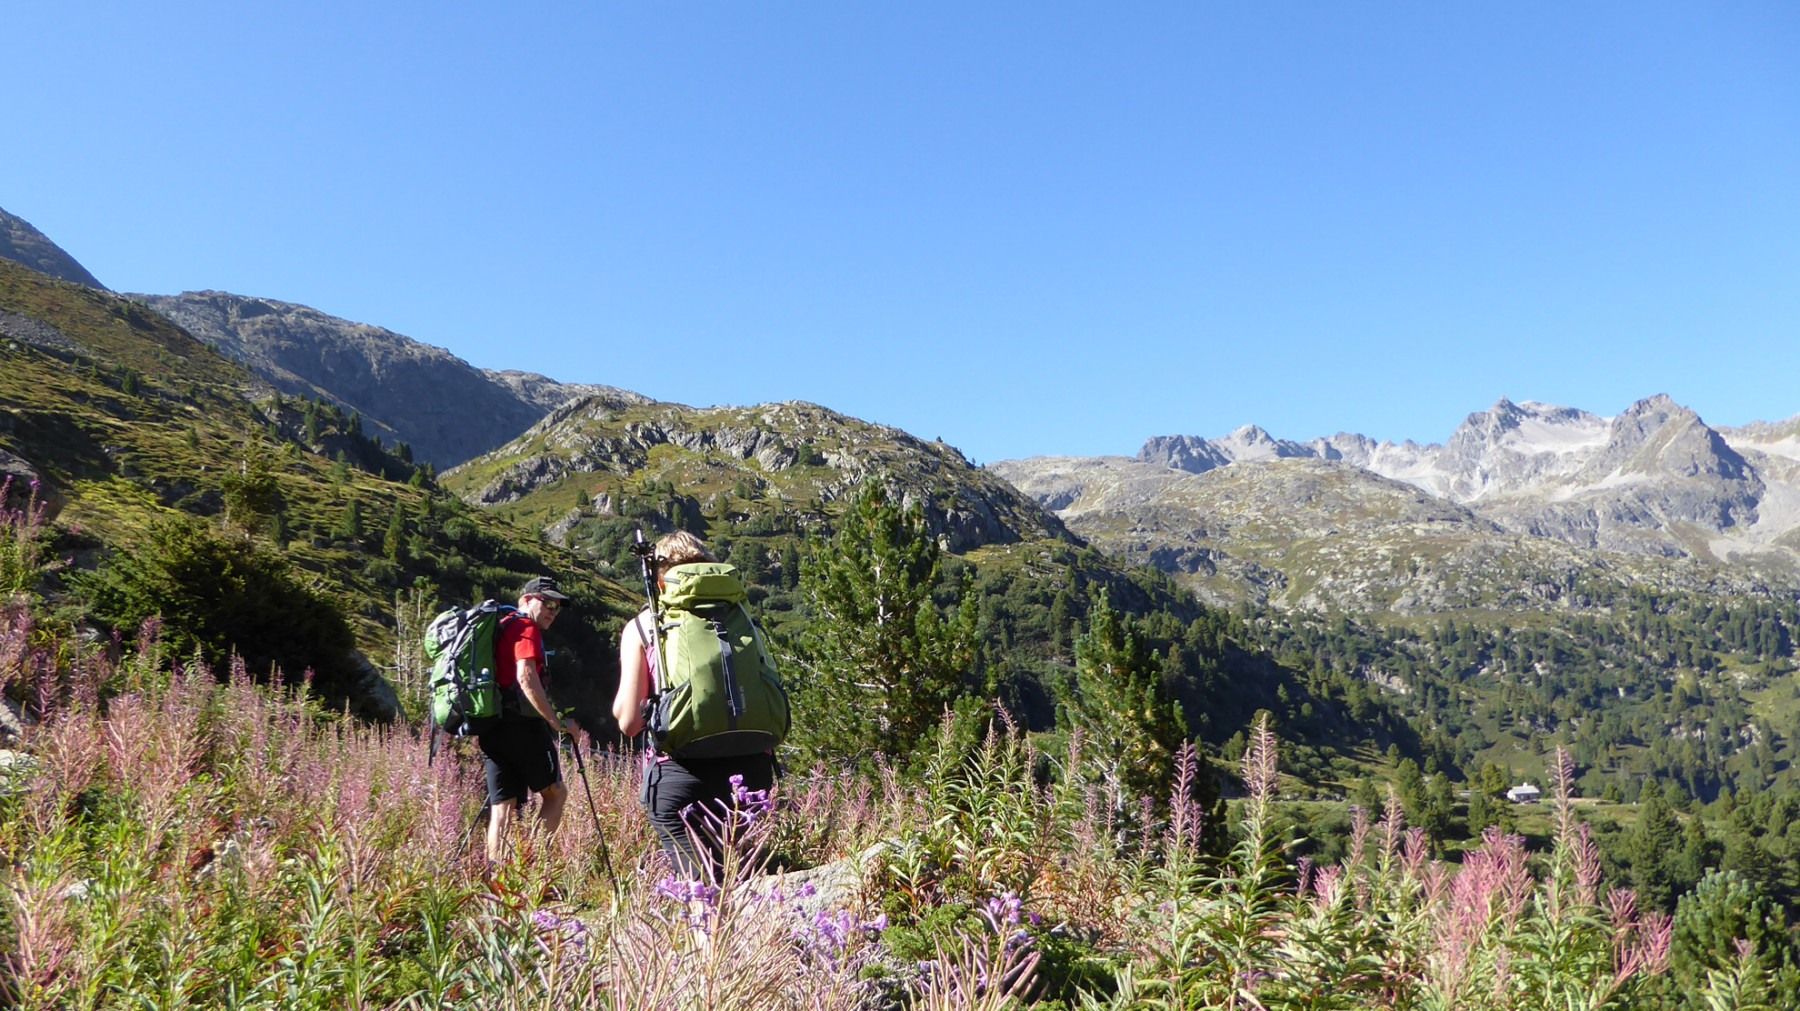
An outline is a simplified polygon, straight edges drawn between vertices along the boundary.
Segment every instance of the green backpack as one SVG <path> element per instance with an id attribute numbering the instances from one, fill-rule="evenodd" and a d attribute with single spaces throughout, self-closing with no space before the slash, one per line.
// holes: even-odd
<path id="1" fill-rule="evenodd" d="M 658 666 L 660 691 L 653 701 L 650 729 L 657 752 L 675 757 L 699 759 L 750 755 L 771 751 L 786 738 L 790 725 L 788 701 L 761 634 L 746 609 L 747 593 L 733 566 L 720 563 L 695 563 L 673 567 L 665 575 L 659 622 L 662 652 Z"/>
<path id="2" fill-rule="evenodd" d="M 434 663 L 430 680 L 431 710 L 434 727 L 453 737 L 487 733 L 498 721 L 501 713 L 501 694 L 495 680 L 495 645 L 502 616 L 516 609 L 488 599 L 468 610 L 452 608 L 437 615 L 428 627 L 424 637 L 424 653 Z"/>

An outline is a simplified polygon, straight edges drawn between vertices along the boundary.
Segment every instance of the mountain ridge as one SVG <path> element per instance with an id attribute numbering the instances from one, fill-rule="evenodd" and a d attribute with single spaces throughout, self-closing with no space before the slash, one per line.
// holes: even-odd
<path id="1" fill-rule="evenodd" d="M 1306 520 L 1266 517 L 1249 524 L 1239 504 L 1220 499 L 1214 489 L 1231 486 L 1248 501 L 1277 505 L 1262 485 L 1298 487 L 1290 468 L 1337 468 L 1407 485 L 1492 527 L 1468 526 L 1456 554 L 1477 551 L 1503 556 L 1500 540 L 1512 540 L 1513 563 L 1570 573 L 1587 561 L 1679 584 L 1720 577 L 1734 586 L 1761 581 L 1800 586 L 1800 418 L 1718 431 L 1667 396 L 1656 394 L 1608 419 L 1579 409 L 1502 398 L 1486 411 L 1472 413 L 1444 444 L 1378 442 L 1350 432 L 1303 442 L 1276 439 L 1257 426 L 1244 426 L 1219 439 L 1168 435 L 1148 439 L 1135 457 L 1038 457 L 989 465 L 1102 549 L 1126 557 L 1141 555 L 1166 571 L 1202 584 L 1216 602 L 1234 598 L 1219 573 L 1244 570 L 1243 598 L 1303 604 L 1285 589 L 1291 581 L 1321 586 L 1304 604 L 1355 608 L 1475 606 L 1454 594 L 1373 594 L 1388 559 L 1446 557 L 1405 529 L 1381 533 L 1361 515 L 1388 494 L 1367 480 L 1346 478 L 1370 496 L 1367 503 L 1301 497 L 1283 506 Z M 1280 543 L 1279 528 L 1323 549 L 1333 526 L 1358 530 L 1359 543 L 1334 546 L 1340 567 L 1270 577 L 1268 558 L 1292 556 L 1302 545 Z"/>
<path id="2" fill-rule="evenodd" d="M 597 395 L 646 401 L 641 395 L 607 386 L 563 383 L 531 372 L 480 370 L 447 350 L 375 325 L 348 320 L 296 303 L 208 290 L 171 295 L 130 296 L 167 316 L 205 342 L 252 369 L 285 394 L 324 399 L 360 414 L 369 430 L 389 441 L 406 442 L 415 457 L 445 469 L 502 445 L 537 422 L 547 411 L 572 398 Z"/>
<path id="3" fill-rule="evenodd" d="M 109 290 L 72 256 L 27 221 L 0 208 L 0 258 L 13 261 L 57 279 L 104 291 Z"/>
<path id="4" fill-rule="evenodd" d="M 753 501 L 777 500 L 803 512 L 818 513 L 868 479 L 881 479 L 904 505 L 918 505 L 947 548 L 960 553 L 982 545 L 1045 538 L 1073 540 L 1061 521 L 950 446 L 799 400 L 742 407 L 694 407 L 597 395 L 563 404 L 510 444 L 444 472 L 443 481 L 472 505 L 491 507 L 543 499 L 543 493 L 574 482 L 593 517 L 612 513 L 632 485 L 665 479 L 707 512 L 745 511 Z M 566 538 L 584 511 L 579 505 L 568 515 L 536 517 L 557 539 Z"/>

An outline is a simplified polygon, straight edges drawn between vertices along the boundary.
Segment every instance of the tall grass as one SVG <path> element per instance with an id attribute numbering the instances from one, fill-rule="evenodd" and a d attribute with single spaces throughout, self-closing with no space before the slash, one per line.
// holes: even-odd
<path id="1" fill-rule="evenodd" d="M 33 639 L 26 610 L 13 609 L 0 630 L 0 687 L 35 717 L 23 746 L 36 765 L 0 796 L 0 910 L 4 915 L 4 1003 L 19 1008 L 325 1008 L 790 1009 L 1082 1007 L 1090 1009 L 1213 1008 L 1624 1009 L 1668 959 L 1670 923 L 1602 885 L 1597 852 L 1568 802 L 1569 769 L 1563 764 L 1556 838 L 1537 875 L 1521 839 L 1491 832 L 1459 869 L 1429 860 L 1424 835 L 1404 825 L 1398 803 L 1357 817 L 1348 857 L 1328 868 L 1290 861 L 1274 818 L 1276 743 L 1267 725 L 1255 729 L 1232 826 L 1201 825 L 1190 790 L 1201 764 L 1185 750 L 1164 821 L 1135 818 L 1126 832 L 1083 768 L 1082 739 L 1052 758 L 1002 722 L 970 748 L 966 730 L 947 725 L 920 779 L 819 772 L 788 781 L 777 803 L 754 795 L 713 825 L 726 841 L 719 885 L 671 878 L 637 804 L 641 768 L 635 756 L 601 753 L 587 764 L 597 811 L 571 809 L 557 837 L 521 832 L 505 865 L 490 872 L 468 840 L 482 789 L 472 754 L 452 749 L 428 767 L 423 738 L 407 728 L 368 727 L 318 712 L 293 688 L 255 686 L 239 663 L 224 675 L 162 656 L 153 625 L 121 662 Z M 774 872 L 842 859 L 849 884 L 829 903 L 808 884 Z M 1724 1007 L 1758 985 L 1744 959 L 1697 997 Z M 1199 844 L 1205 833 L 1230 833 L 1230 856 L 1213 860 Z M 620 872 L 618 899 L 598 857 L 600 831 Z"/>

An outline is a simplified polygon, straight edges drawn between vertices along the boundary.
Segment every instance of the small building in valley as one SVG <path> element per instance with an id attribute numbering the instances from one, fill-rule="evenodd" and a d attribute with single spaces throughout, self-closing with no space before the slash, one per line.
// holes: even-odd
<path id="1" fill-rule="evenodd" d="M 1541 796 L 1541 791 L 1533 784 L 1526 783 L 1511 788 L 1507 793 L 1507 797 L 1510 802 L 1517 804 L 1528 804 L 1537 803 Z"/>

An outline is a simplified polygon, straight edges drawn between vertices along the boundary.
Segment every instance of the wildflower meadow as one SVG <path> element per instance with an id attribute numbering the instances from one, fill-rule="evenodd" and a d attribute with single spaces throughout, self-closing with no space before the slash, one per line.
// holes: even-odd
<path id="1" fill-rule="evenodd" d="M 527 817 L 503 865 L 487 867 L 476 839 L 482 785 L 471 748 L 450 746 L 432 759 L 420 724 L 370 725 L 319 708 L 300 681 L 257 685 L 240 659 L 221 672 L 168 651 L 153 620 L 130 643 L 83 643 L 38 625 L 27 599 L 15 593 L 0 616 L 0 687 L 21 720 L 0 780 L 0 873 L 4 1002 L 19 1009 L 187 1008 L 926 1009 L 1590 1009 L 1638 1007 L 1671 958 L 1673 922 L 1604 882 L 1599 852 L 1571 803 L 1573 763 L 1560 756 L 1553 845 L 1533 854 L 1522 839 L 1493 830 L 1456 867 L 1430 858 L 1425 832 L 1405 825 L 1399 801 L 1355 814 L 1346 858 L 1327 866 L 1289 858 L 1293 841 L 1278 820 L 1279 745 L 1266 720 L 1252 729 L 1225 822 L 1210 825 L 1195 798 L 1204 763 L 1191 744 L 1176 754 L 1172 794 L 1121 806 L 1079 731 L 1051 755 L 998 711 L 948 713 L 927 754 L 905 770 L 793 772 L 770 794 L 739 790 L 738 804 L 703 819 L 724 853 L 714 881 L 672 876 L 638 805 L 642 756 L 603 748 L 590 754 L 561 832 L 545 838 Z M 1744 945 L 1690 997 L 1698 1008 L 1765 1008 L 1762 972 Z M 29 513 L 12 511 L 3 559 L 20 550 Z"/>

